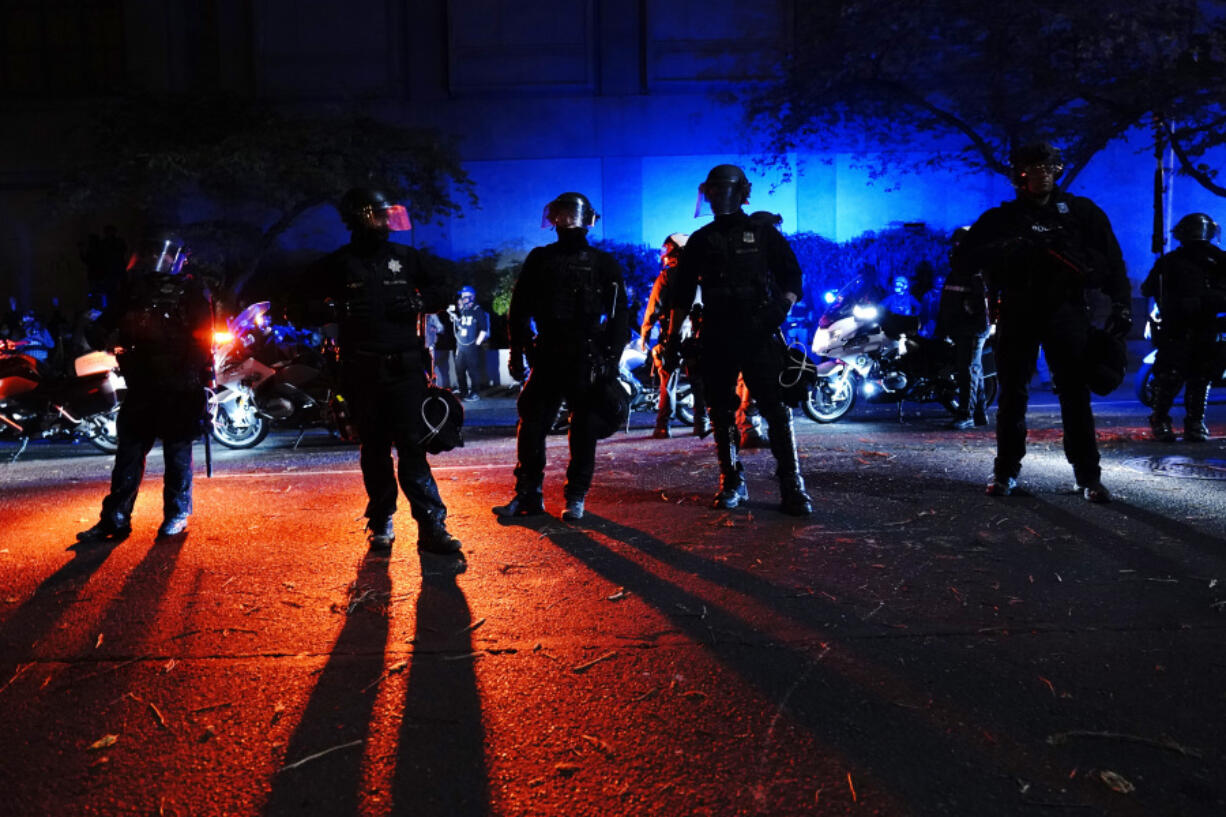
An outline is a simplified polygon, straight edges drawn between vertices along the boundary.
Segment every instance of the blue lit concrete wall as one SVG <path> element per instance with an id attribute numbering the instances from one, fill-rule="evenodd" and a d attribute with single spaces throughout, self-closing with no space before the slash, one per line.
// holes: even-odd
<path id="1" fill-rule="evenodd" d="M 594 237 L 656 246 L 671 231 L 691 232 L 707 220 L 694 218 L 695 189 L 712 165 L 729 160 L 746 166 L 754 185 L 750 208 L 780 212 L 786 232 L 809 231 L 840 241 L 901 222 L 923 222 L 948 231 L 1014 194 L 1004 179 L 990 175 L 966 176 L 947 171 L 873 178 L 853 151 L 864 135 L 849 134 L 846 151 L 795 157 L 802 172 L 784 185 L 776 172 L 764 174 L 751 165 L 758 147 L 744 131 L 735 95 L 770 74 L 770 60 L 789 44 L 793 0 L 767 0 L 754 4 L 724 0 L 539 0 L 529 9 L 511 0 L 425 0 L 376 4 L 359 15 L 331 2 L 218 0 L 214 31 L 203 31 L 187 5 L 125 0 L 127 78 L 134 88 L 188 93 L 202 87 L 224 87 L 259 96 L 304 112 L 357 105 L 372 115 L 402 124 L 434 126 L 461 137 L 460 149 L 481 205 L 443 223 L 423 224 L 402 239 L 456 258 L 487 251 L 516 252 L 551 239 L 538 225 L 542 206 L 559 192 L 576 189 L 590 196 L 603 217 Z M 71 110 L 53 100 L 15 110 L 0 140 L 0 295 L 11 290 L 45 303 L 56 289 L 84 279 L 75 243 L 114 216 L 72 220 L 51 228 L 31 202 L 54 184 L 61 151 L 88 149 L 44 137 L 71 132 Z M 1111 144 L 1076 180 L 1071 190 L 1097 200 L 1114 223 L 1134 282 L 1151 266 L 1152 159 L 1143 134 Z M 279 244 L 282 250 L 330 250 L 348 238 L 334 210 L 322 206 L 304 214 Z M 1226 201 L 1178 177 L 1173 183 L 1172 218 L 1197 209 L 1226 219 Z M 195 42 L 206 35 L 217 42 L 213 56 L 193 62 L 192 49 L 170 48 L 170 43 Z M 145 30 L 167 30 L 171 40 L 139 36 Z M 918 143 L 874 147 L 923 152 Z M 1207 158 L 1211 166 L 1226 166 L 1225 152 Z M 54 42 L 39 51 L 55 59 Z"/>

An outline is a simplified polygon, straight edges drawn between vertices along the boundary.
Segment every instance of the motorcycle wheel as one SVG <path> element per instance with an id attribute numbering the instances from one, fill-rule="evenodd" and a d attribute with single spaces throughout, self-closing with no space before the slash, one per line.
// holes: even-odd
<path id="1" fill-rule="evenodd" d="M 678 390 L 676 398 L 675 415 L 682 424 L 688 426 L 692 426 L 694 422 L 693 396 L 691 389 L 687 386 Z"/>
<path id="2" fill-rule="evenodd" d="M 823 387 L 826 381 L 821 380 L 809 389 L 807 396 L 802 402 L 802 409 L 809 418 L 818 423 L 829 423 L 837 421 L 849 412 L 855 404 L 860 379 L 854 375 L 840 382 L 835 392 Z"/>
<path id="3" fill-rule="evenodd" d="M 255 447 L 266 438 L 270 430 L 270 423 L 266 417 L 253 413 L 251 423 L 243 426 L 238 426 L 232 423 L 227 413 L 220 408 L 216 413 L 212 426 L 212 436 L 219 444 L 230 449 L 243 450 Z"/>
<path id="4" fill-rule="evenodd" d="M 117 417 L 119 410 L 119 405 L 110 410 L 93 415 L 86 420 L 90 427 L 90 432 L 87 439 L 94 447 L 107 454 L 114 454 L 118 448 Z"/>
<path id="5" fill-rule="evenodd" d="M 1148 408 L 1152 408 L 1154 399 L 1153 388 L 1153 369 L 1152 364 L 1142 363 L 1135 379 L 1135 394 L 1140 403 Z"/>

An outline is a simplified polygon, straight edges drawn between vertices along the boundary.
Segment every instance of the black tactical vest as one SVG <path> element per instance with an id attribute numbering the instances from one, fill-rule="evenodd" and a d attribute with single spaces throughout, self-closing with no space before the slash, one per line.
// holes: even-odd
<path id="1" fill-rule="evenodd" d="M 586 336 L 599 324 L 601 315 L 607 313 L 609 307 L 603 303 L 603 288 L 600 274 L 598 254 L 594 249 L 586 248 L 576 252 L 556 255 L 551 260 L 548 278 L 548 311 L 558 329 L 571 335 Z"/>
<path id="2" fill-rule="evenodd" d="M 699 282 L 702 288 L 704 303 L 709 317 L 739 313 L 757 308 L 768 298 L 770 273 L 761 231 L 747 220 L 723 231 L 712 231 L 704 248 L 709 257 L 700 274 Z"/>

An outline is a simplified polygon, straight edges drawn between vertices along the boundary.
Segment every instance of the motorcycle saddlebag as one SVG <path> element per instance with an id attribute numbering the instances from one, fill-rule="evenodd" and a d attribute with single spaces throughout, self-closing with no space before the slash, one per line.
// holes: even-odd
<path id="1" fill-rule="evenodd" d="M 108 371 L 83 377 L 71 378 L 55 385 L 54 390 L 58 402 L 62 402 L 69 411 L 80 417 L 108 411 L 115 407 L 119 402 L 115 387 L 115 381 Z"/>

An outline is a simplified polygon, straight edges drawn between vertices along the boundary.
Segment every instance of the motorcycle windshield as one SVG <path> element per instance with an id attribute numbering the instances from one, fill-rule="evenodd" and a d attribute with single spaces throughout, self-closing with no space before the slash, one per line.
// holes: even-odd
<path id="1" fill-rule="evenodd" d="M 862 275 L 858 275 L 837 291 L 827 308 L 819 318 L 819 326 L 826 327 L 851 314 L 856 305 L 877 304 L 883 295 L 878 286 Z"/>
<path id="2" fill-rule="evenodd" d="M 268 322 L 267 316 L 270 309 L 270 301 L 252 303 L 236 316 L 227 322 L 229 330 L 236 335 L 266 326 Z"/>

